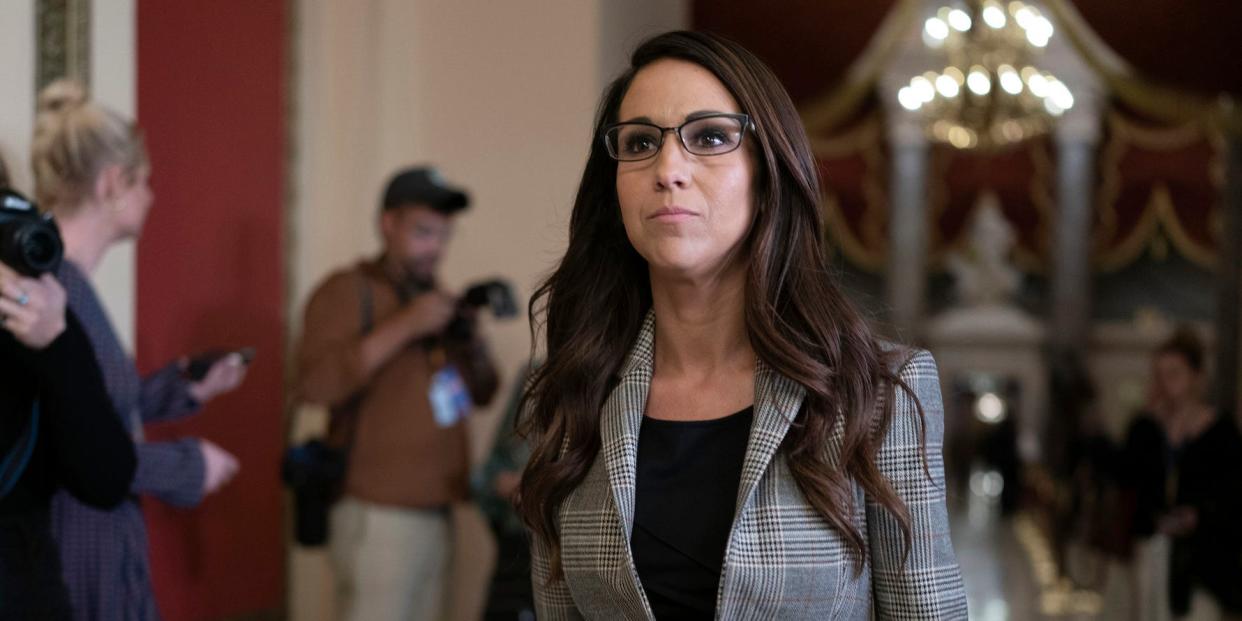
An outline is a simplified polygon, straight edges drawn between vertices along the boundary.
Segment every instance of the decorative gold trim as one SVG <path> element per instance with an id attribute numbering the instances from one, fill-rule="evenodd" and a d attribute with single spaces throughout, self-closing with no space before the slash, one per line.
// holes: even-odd
<path id="1" fill-rule="evenodd" d="M 1170 150 L 1186 148 L 1214 133 L 1197 123 L 1192 122 L 1174 126 L 1157 127 L 1145 126 L 1129 119 L 1115 111 L 1111 111 L 1108 117 L 1112 133 L 1128 142 L 1157 150 Z"/>
<path id="2" fill-rule="evenodd" d="M 836 194 L 826 189 L 823 195 L 823 206 L 828 235 L 834 243 L 835 249 L 840 251 L 851 263 L 869 271 L 878 272 L 883 270 L 886 262 L 882 253 L 875 253 L 868 249 L 864 243 L 856 237 L 849 227 L 842 212 Z"/>
<path id="3" fill-rule="evenodd" d="M 834 158 L 842 158 L 866 149 L 879 143 L 881 138 L 882 123 L 878 113 L 868 116 L 846 130 L 824 136 L 817 136 L 812 133 L 810 139 L 813 151 L 817 156 L 822 155 Z"/>
<path id="4" fill-rule="evenodd" d="M 888 192 L 884 182 L 889 179 L 889 167 L 884 155 L 881 137 L 883 130 L 879 114 L 873 117 L 874 126 L 871 138 L 864 143 L 862 154 L 866 165 L 862 179 L 862 192 L 867 209 L 863 223 L 864 228 L 879 245 L 875 252 L 879 271 L 887 267 L 891 241 L 890 236 L 890 224 L 891 216 Z"/>
<path id="5" fill-rule="evenodd" d="M 1216 262 L 1216 253 L 1210 248 L 1206 248 L 1192 239 L 1185 229 L 1175 207 L 1166 184 L 1155 185 L 1148 204 L 1154 206 L 1160 223 L 1176 249 L 1183 255 L 1200 266 L 1209 269 L 1214 269 Z M 1214 206 L 1208 216 L 1210 218 L 1219 211 Z"/>
<path id="6" fill-rule="evenodd" d="M 1117 134 L 1118 128 L 1116 123 L 1115 114 L 1110 114 L 1107 120 L 1110 132 L 1106 145 L 1100 155 L 1101 179 L 1096 199 L 1097 209 L 1100 219 L 1095 240 L 1111 240 L 1115 234 L 1117 226 L 1117 216 L 1115 210 L 1116 199 L 1120 192 L 1120 161 L 1126 146 Z M 1104 249 L 1096 248 L 1097 252 L 1102 254 Z M 1097 260 L 1097 268 L 1101 267 L 1100 261 Z"/>
<path id="7" fill-rule="evenodd" d="M 1035 140 L 1029 146 L 1034 170 L 1028 190 L 1031 203 L 1037 212 L 1037 223 L 1038 229 L 1035 236 L 1035 247 L 1028 251 L 1020 245 L 1015 246 L 1015 261 L 1022 270 L 1030 273 L 1044 274 L 1047 269 L 1049 257 L 1040 255 L 1051 251 L 1051 224 L 1057 216 L 1055 204 L 1052 194 L 1050 180 L 1055 179 L 1048 142 L 1044 140 Z"/>
<path id="8" fill-rule="evenodd" d="M 882 122 L 878 114 L 873 114 L 842 134 L 830 137 L 817 137 L 812 139 L 812 150 L 818 158 L 844 158 L 860 153 L 865 163 L 862 181 L 862 192 L 865 203 L 865 209 L 858 236 L 850 227 L 840 207 L 839 199 L 825 181 L 822 196 L 826 233 L 848 260 L 857 266 L 872 272 L 882 271 L 886 264 L 886 247 L 870 248 L 868 238 L 887 244 L 888 238 L 885 226 L 887 222 L 886 194 L 877 176 L 884 168 L 884 158 L 881 149 Z"/>
<path id="9" fill-rule="evenodd" d="M 1166 184 L 1158 183 L 1153 187 L 1140 219 L 1129 236 L 1112 251 L 1101 255 L 1097 261 L 1097 269 L 1106 272 L 1116 271 L 1135 261 L 1149 248 L 1159 254 L 1160 244 L 1164 243 L 1159 233 L 1164 233 L 1179 253 L 1198 265 L 1207 269 L 1214 269 L 1216 261 L 1215 253 L 1195 242 L 1182 226 Z"/>
<path id="10" fill-rule="evenodd" d="M 943 271 L 945 258 L 950 251 L 962 251 L 962 243 L 948 244 L 942 237 L 942 230 L 939 223 L 948 207 L 951 191 L 948 184 L 949 172 L 955 153 L 945 146 L 933 143 L 928 146 L 928 183 L 927 192 L 929 212 L 927 221 L 928 263 L 930 268 Z"/>
<path id="11" fill-rule="evenodd" d="M 36 63 L 36 92 L 54 80 L 64 77 L 74 79 L 88 87 L 90 82 L 90 0 L 37 0 L 36 7 L 37 54 Z"/>
<path id="12" fill-rule="evenodd" d="M 802 107 L 800 114 L 810 134 L 834 129 L 857 111 L 859 106 L 872 91 L 879 77 L 905 39 L 922 4 L 919 0 L 900 0 L 885 18 L 867 46 L 851 66 L 839 85 Z"/>
<path id="13" fill-rule="evenodd" d="M 1110 250 L 1099 246 L 1098 240 L 1111 240 L 1116 236 L 1118 217 L 1116 211 L 1121 182 L 1120 161 L 1126 149 L 1133 145 L 1157 150 L 1186 148 L 1205 138 L 1215 153 L 1208 170 L 1211 181 L 1217 189 L 1223 186 L 1224 170 L 1222 154 L 1224 145 L 1223 136 L 1212 128 L 1193 122 L 1166 129 L 1144 127 L 1130 121 L 1114 111 L 1108 117 L 1110 137 L 1101 157 L 1102 181 L 1097 202 L 1100 218 L 1095 264 L 1098 271 L 1107 272 L 1117 271 L 1136 260 L 1148 248 L 1154 248 L 1154 238 L 1162 229 L 1179 253 L 1205 269 L 1214 269 L 1216 262 L 1215 252 L 1194 241 L 1184 228 L 1166 183 L 1160 182 L 1153 184 L 1139 221 L 1125 239 Z M 1220 205 L 1213 205 L 1209 217 L 1217 222 L 1221 210 Z"/>
<path id="14" fill-rule="evenodd" d="M 1174 123 L 1196 123 L 1208 127 L 1215 127 L 1235 135 L 1242 135 L 1242 110 L 1235 106 L 1227 96 L 1206 97 L 1158 85 L 1136 75 L 1133 69 L 1127 65 L 1113 66 L 1106 57 L 1118 57 L 1091 31 L 1089 26 L 1068 0 L 1048 0 L 1044 3 L 1053 13 L 1061 30 L 1093 71 L 1100 76 L 1110 92 L 1131 107 L 1155 118 Z"/>

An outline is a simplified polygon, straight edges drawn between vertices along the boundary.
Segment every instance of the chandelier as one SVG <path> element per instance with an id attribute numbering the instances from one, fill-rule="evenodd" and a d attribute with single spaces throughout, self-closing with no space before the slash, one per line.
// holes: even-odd
<path id="1" fill-rule="evenodd" d="M 923 43 L 947 61 L 943 70 L 926 72 L 915 76 L 898 93 L 898 103 L 909 111 L 921 111 L 929 138 L 961 149 L 994 148 L 1021 141 L 1048 132 L 1055 120 L 1074 105 L 1074 98 L 1067 86 L 1049 72 L 1034 65 L 1034 60 L 1048 44 L 1054 32 L 1053 24 L 1034 6 L 1015 0 L 1006 3 L 995 0 L 967 0 L 940 8 L 923 24 Z"/>

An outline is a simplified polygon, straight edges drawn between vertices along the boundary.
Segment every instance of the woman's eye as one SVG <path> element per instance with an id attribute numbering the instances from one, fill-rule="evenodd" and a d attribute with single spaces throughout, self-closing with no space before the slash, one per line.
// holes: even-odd
<path id="1" fill-rule="evenodd" d="M 733 147 L 738 133 L 735 128 L 728 127 L 718 123 L 709 123 L 702 127 L 694 128 L 690 138 L 690 148 L 712 150 L 720 150 Z"/>
<path id="2" fill-rule="evenodd" d="M 730 143 L 729 137 L 725 132 L 717 130 L 706 130 L 699 133 L 695 138 L 695 142 L 702 146 L 720 146 Z"/>
<path id="3" fill-rule="evenodd" d="M 642 153 L 650 151 L 656 148 L 658 143 L 653 136 L 645 134 L 638 134 L 627 137 L 624 143 L 624 148 L 627 153 Z"/>

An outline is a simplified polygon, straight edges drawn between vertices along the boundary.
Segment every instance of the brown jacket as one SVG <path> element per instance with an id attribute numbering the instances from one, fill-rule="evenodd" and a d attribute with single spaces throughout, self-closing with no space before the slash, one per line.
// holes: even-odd
<path id="1" fill-rule="evenodd" d="M 298 392 L 302 401 L 330 406 L 333 412 L 331 437 L 338 446 L 352 442 L 345 493 L 368 502 L 414 508 L 439 508 L 468 497 L 469 459 L 466 430 L 463 422 L 444 429 L 435 422 L 429 399 L 430 380 L 438 369 L 432 359 L 446 360 L 457 365 L 476 405 L 485 405 L 494 395 L 498 384 L 494 366 L 482 341 L 429 348 L 420 342 L 411 342 L 369 375 L 365 375 L 358 353 L 364 334 L 363 286 L 371 292 L 371 325 L 380 325 L 402 307 L 396 286 L 383 270 L 380 258 L 332 274 L 315 290 L 307 306 L 298 354 Z M 437 356 L 432 350 L 445 351 L 446 356 Z"/>

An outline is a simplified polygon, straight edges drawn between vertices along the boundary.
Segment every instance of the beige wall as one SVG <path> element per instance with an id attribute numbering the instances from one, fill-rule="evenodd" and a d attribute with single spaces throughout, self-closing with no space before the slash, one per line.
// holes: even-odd
<path id="1" fill-rule="evenodd" d="M 470 189 L 474 206 L 462 216 L 442 274 L 447 284 L 456 289 L 481 276 L 502 275 L 512 280 L 523 303 L 564 249 L 569 211 L 590 141 L 594 110 L 603 84 L 623 67 L 630 48 L 648 33 L 682 26 L 687 2 L 646 0 L 627 2 L 560 0 L 497 3 L 480 0 L 376 0 L 351 4 L 297 1 L 290 271 L 291 335 L 299 331 L 303 304 L 317 282 L 332 270 L 376 250 L 375 214 L 382 183 L 395 167 L 424 162 L 435 163 L 448 179 Z M 529 355 L 528 323 L 525 319 L 487 326 L 506 381 L 496 407 L 474 418 L 473 438 L 476 460 L 487 450 L 512 377 Z M 294 549 L 290 565 L 290 619 L 330 619 L 330 585 L 323 553 Z M 303 411 L 295 424 L 295 437 L 322 425 L 322 413 Z M 484 580 L 487 562 L 471 558 Z"/>
<path id="2" fill-rule="evenodd" d="M 34 0 L 0 0 L 0 60 L 0 83 L 5 91 L 0 98 L 0 157 L 3 157 L 16 188 L 26 194 L 33 190 L 28 162 L 29 147 L 33 124 L 35 64 Z"/>
<path id="3" fill-rule="evenodd" d="M 95 100 L 129 118 L 136 117 L 136 11 L 135 0 L 95 0 L 91 5 L 91 93 Z M 135 244 L 129 241 L 111 248 L 93 278 L 121 342 L 132 352 L 135 344 L 136 304 L 135 298 L 136 284 Z M 167 205 L 161 206 L 156 197 L 155 209 L 172 208 Z M 158 174 L 159 162 L 152 162 L 152 169 Z"/>

